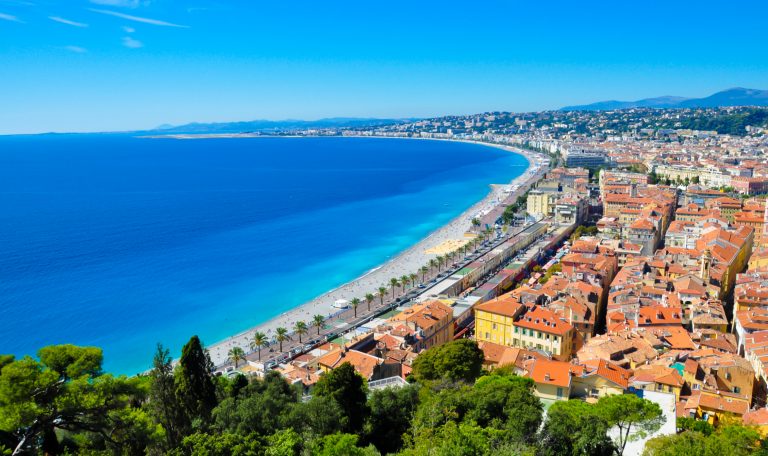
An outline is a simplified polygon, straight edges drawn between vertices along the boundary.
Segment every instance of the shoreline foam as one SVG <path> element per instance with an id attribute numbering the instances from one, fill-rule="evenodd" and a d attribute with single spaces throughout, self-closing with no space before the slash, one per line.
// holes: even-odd
<path id="1" fill-rule="evenodd" d="M 229 350 L 234 347 L 240 347 L 250 353 L 249 342 L 256 331 L 264 332 L 268 337 L 272 337 L 278 327 L 292 328 L 295 322 L 302 320 L 309 324 L 313 316 L 319 314 L 326 317 L 338 310 L 333 307 L 334 300 L 343 299 L 350 300 L 354 297 L 363 298 L 367 292 L 375 294 L 379 286 L 386 286 L 390 278 L 417 272 L 419 268 L 435 256 L 423 252 L 428 249 L 432 248 L 450 239 L 461 239 L 470 230 L 472 218 L 481 212 L 487 212 L 498 204 L 503 198 L 504 193 L 499 184 L 490 184 L 491 189 L 486 196 L 446 224 L 438 228 L 410 247 L 383 263 L 371 269 L 362 275 L 346 283 L 340 285 L 292 309 L 244 331 L 208 346 L 211 358 L 216 367 L 226 364 Z M 412 139 L 444 141 L 456 141 L 492 147 L 521 155 L 528 161 L 528 165 L 522 173 L 504 185 L 521 184 L 534 163 L 533 159 L 534 153 L 510 146 L 477 141 L 434 138 L 398 138 L 393 139 Z M 380 138 L 376 136 L 350 136 L 348 137 Z M 242 138 L 250 136 L 238 135 L 230 137 Z M 249 137 L 269 137 L 263 135 Z M 196 139 L 188 137 L 176 139 Z"/>

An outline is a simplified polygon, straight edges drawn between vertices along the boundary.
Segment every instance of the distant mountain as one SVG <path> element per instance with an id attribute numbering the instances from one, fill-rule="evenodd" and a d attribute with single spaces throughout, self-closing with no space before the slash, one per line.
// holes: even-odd
<path id="1" fill-rule="evenodd" d="M 707 107 L 730 106 L 768 106 L 768 90 L 761 90 L 742 88 L 735 88 L 722 91 L 705 98 L 686 100 L 680 103 L 680 107 Z"/>
<path id="2" fill-rule="evenodd" d="M 281 131 L 297 129 L 356 127 L 386 125 L 410 122 L 418 119 L 390 119 L 368 118 L 327 118 L 312 121 L 291 119 L 275 121 L 271 120 L 260 120 L 233 122 L 209 123 L 191 123 L 177 126 L 167 125 L 162 125 L 151 131 L 154 132 L 171 133 L 176 134 L 193 133 L 235 133 Z"/>
<path id="3" fill-rule="evenodd" d="M 585 105 L 567 106 L 560 109 L 564 111 L 593 111 L 626 109 L 638 107 L 659 108 L 686 108 L 732 106 L 768 106 L 768 91 L 742 88 L 732 88 L 704 98 L 690 98 L 671 96 L 665 96 L 634 101 L 603 101 Z"/>

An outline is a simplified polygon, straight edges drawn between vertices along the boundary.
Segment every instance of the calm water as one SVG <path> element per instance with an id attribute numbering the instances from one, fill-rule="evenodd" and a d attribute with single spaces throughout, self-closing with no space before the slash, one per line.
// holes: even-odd
<path id="1" fill-rule="evenodd" d="M 360 275 L 399 253 L 488 194 L 488 184 L 506 182 L 525 171 L 526 160 L 521 156 L 474 144 L 385 139 L 329 138 L 276 138 L 192 140 L 148 139 L 108 135 L 0 137 L 0 353 L 33 354 L 43 345 L 61 343 L 102 346 L 105 351 L 105 369 L 130 375 L 148 367 L 156 342 L 165 343 L 177 357 L 182 344 L 194 333 L 210 344 L 264 321 Z"/>

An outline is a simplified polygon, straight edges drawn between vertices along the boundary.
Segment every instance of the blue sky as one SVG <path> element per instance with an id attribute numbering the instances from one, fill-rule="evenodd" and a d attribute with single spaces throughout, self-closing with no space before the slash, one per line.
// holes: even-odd
<path id="1" fill-rule="evenodd" d="M 501 110 L 532 111 L 608 99 L 632 99 L 664 95 L 703 96 L 734 86 L 768 89 L 768 39 L 765 35 L 768 1 L 646 1 L 642 2 L 554 1 L 411 1 L 177 0 L 0 0 L 0 134 L 54 131 L 105 131 L 150 128 L 163 124 L 238 120 L 335 117 L 416 117 Z"/>

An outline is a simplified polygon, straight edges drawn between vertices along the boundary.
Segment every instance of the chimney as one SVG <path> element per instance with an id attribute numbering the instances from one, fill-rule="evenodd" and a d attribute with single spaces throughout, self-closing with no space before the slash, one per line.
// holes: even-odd
<path id="1" fill-rule="evenodd" d="M 550 374 L 548 373 L 546 373 L 544 377 L 544 381 L 550 381 L 551 379 Z"/>

